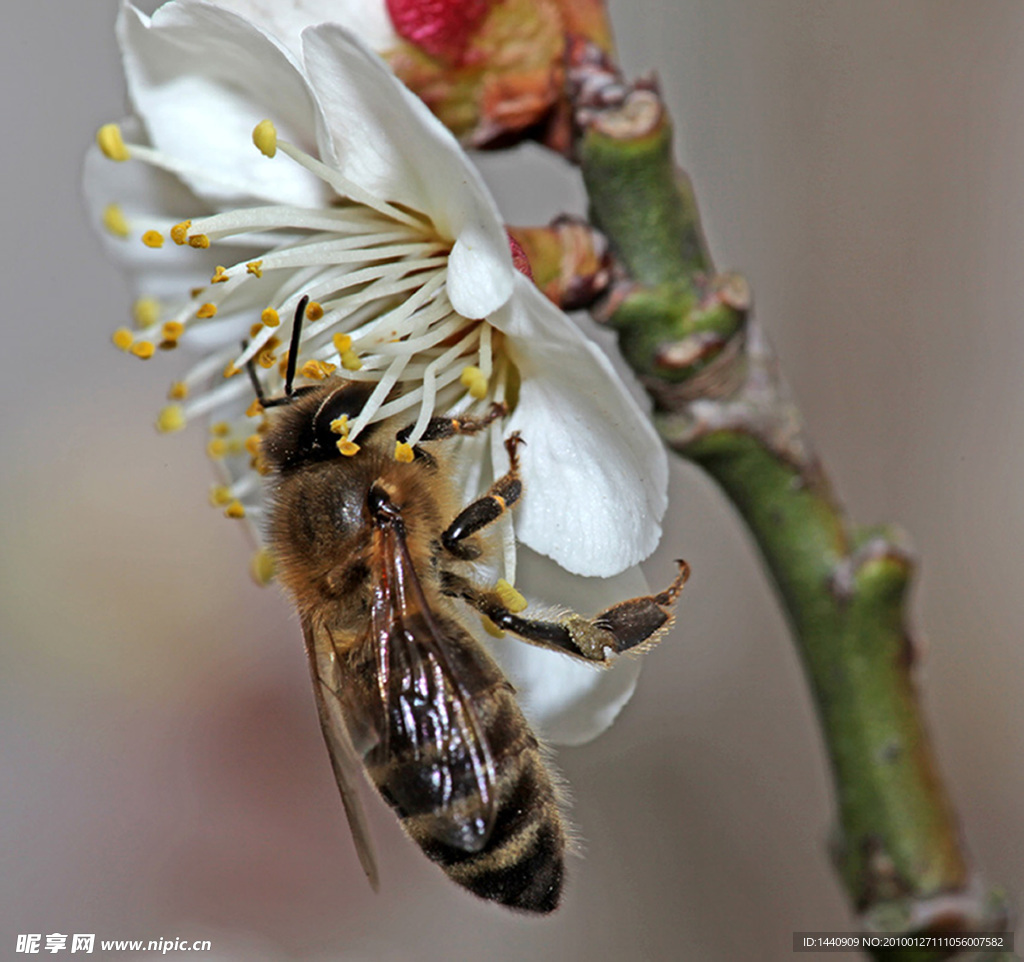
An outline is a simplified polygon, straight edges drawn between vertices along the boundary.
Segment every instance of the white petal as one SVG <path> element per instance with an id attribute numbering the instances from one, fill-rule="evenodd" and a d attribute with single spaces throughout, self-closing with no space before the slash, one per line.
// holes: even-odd
<path id="1" fill-rule="evenodd" d="M 398 40 L 383 0 L 292 0 L 288 5 L 278 0 L 215 0 L 216 5 L 232 11 L 249 20 L 274 37 L 291 51 L 297 60 L 301 61 L 301 33 L 306 27 L 324 23 L 340 23 L 357 34 L 373 51 L 383 52 L 395 46 Z"/>
<path id="2" fill-rule="evenodd" d="M 340 170 L 346 177 L 383 200 L 398 203 L 430 216 L 441 235 L 458 241 L 454 252 L 449 294 L 456 311 L 477 319 L 495 310 L 510 297 L 513 270 L 507 237 L 495 204 L 481 178 L 449 131 L 395 78 L 386 65 L 351 34 L 334 24 L 309 29 L 303 34 L 306 70 L 327 119 L 327 132 Z"/>
<path id="3" fill-rule="evenodd" d="M 509 634 L 504 639 L 491 641 L 489 648 L 517 690 L 517 699 L 540 738 L 556 744 L 577 745 L 590 741 L 610 726 L 635 689 L 641 665 L 640 658 L 625 656 L 606 669 L 590 665 L 572 657 L 522 642 Z M 521 548 L 518 588 L 532 601 L 526 615 L 534 615 L 534 599 L 544 605 L 571 606 L 583 614 L 594 614 L 621 600 L 648 593 L 649 588 L 639 568 L 632 568 L 610 579 L 584 578 L 569 575 L 551 560 Z"/>
<path id="4" fill-rule="evenodd" d="M 332 196 L 319 179 L 285 158 L 267 159 L 252 145 L 252 128 L 263 119 L 273 119 L 282 137 L 315 152 L 319 110 L 297 64 L 272 38 L 233 13 L 196 0 L 178 0 L 160 7 L 151 20 L 130 5 L 123 6 L 117 23 L 130 99 L 146 126 L 151 143 L 161 151 L 184 160 L 208 175 L 182 175 L 195 192 L 221 205 L 251 198 L 311 206 L 321 204 Z"/>
<path id="5" fill-rule="evenodd" d="M 663 444 L 648 419 L 615 372 L 608 358 L 529 282 L 520 275 L 511 302 L 492 319 L 498 328 L 516 333 L 507 350 L 518 365 L 522 380 L 519 402 L 507 425 L 507 431 L 519 430 L 526 443 L 520 453 L 525 492 L 516 512 L 516 531 L 521 541 L 575 573 L 607 577 L 638 563 L 655 549 L 661 534 L 661 520 L 667 507 L 668 463 Z"/>

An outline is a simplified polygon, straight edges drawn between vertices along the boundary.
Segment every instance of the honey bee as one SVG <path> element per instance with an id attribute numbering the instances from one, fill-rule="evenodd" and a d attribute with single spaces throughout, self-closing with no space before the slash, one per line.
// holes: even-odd
<path id="1" fill-rule="evenodd" d="M 663 592 L 617 603 L 590 620 L 571 613 L 550 621 L 527 619 L 509 610 L 495 589 L 475 583 L 473 562 L 481 557 L 482 531 L 518 502 L 522 492 L 517 451 L 527 441 L 513 433 L 505 442 L 510 467 L 484 495 L 459 511 L 445 440 L 485 430 L 506 413 L 501 404 L 479 417 L 434 417 L 406 461 L 395 460 L 395 442 L 403 443 L 412 428 L 386 420 L 366 427 L 356 453 L 339 451 L 338 424 L 359 414 L 373 385 L 332 377 L 312 387 L 293 389 L 294 361 L 282 397 L 263 401 L 270 419 L 260 450 L 271 484 L 271 508 L 267 533 L 280 580 L 299 611 L 322 730 L 360 859 L 371 884 L 377 888 L 377 871 L 358 791 L 361 770 L 395 812 L 408 835 L 457 883 L 476 895 L 524 911 L 547 914 L 558 907 L 568 840 L 557 787 L 540 745 L 519 708 L 512 685 L 464 624 L 467 606 L 523 640 L 604 665 L 612 655 L 652 643 L 673 622 L 673 609 L 690 570 L 682 561 L 675 581 Z M 292 359 L 298 355 L 298 338 L 293 329 Z"/>

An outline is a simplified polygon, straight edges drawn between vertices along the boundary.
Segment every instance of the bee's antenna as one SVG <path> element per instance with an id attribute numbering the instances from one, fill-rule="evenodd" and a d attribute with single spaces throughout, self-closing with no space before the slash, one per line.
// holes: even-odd
<path id="1" fill-rule="evenodd" d="M 254 358 L 249 358 L 245 365 L 250 381 L 257 399 L 262 407 L 266 407 L 266 399 L 262 387 L 255 370 Z M 243 353 L 248 345 L 248 341 L 242 340 L 241 345 Z"/>
<path id="2" fill-rule="evenodd" d="M 252 358 L 247 362 L 246 366 L 258 400 L 263 408 L 285 405 L 291 402 L 294 393 L 293 386 L 296 371 L 302 325 L 309 300 L 309 295 L 304 295 L 299 302 L 296 309 L 291 336 L 283 396 L 267 399 L 264 395 L 256 374 Z"/>
<path id="3" fill-rule="evenodd" d="M 285 397 L 290 398 L 293 392 L 293 383 L 296 371 L 302 325 L 309 300 L 309 295 L 304 295 L 298 303 L 294 317 L 284 389 Z"/>

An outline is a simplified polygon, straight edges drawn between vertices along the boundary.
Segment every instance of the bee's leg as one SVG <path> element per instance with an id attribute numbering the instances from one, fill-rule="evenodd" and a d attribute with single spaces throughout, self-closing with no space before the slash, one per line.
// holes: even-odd
<path id="1" fill-rule="evenodd" d="M 441 535 L 441 543 L 449 553 L 461 559 L 474 558 L 478 552 L 469 549 L 461 542 L 496 520 L 517 502 L 522 491 L 517 452 L 518 445 L 525 443 L 516 431 L 504 443 L 509 457 L 510 465 L 509 471 L 493 483 L 486 494 L 465 507 Z"/>
<path id="2" fill-rule="evenodd" d="M 523 619 L 510 611 L 495 590 L 481 590 L 462 577 L 446 572 L 442 573 L 442 589 L 446 594 L 463 599 L 492 621 L 497 627 L 511 632 L 532 643 L 573 655 L 592 663 L 608 664 L 612 655 L 640 648 L 653 642 L 672 625 L 674 607 L 691 571 L 685 561 L 678 561 L 679 573 L 671 585 L 659 594 L 630 599 L 614 605 L 590 619 L 571 612 L 554 621 Z"/>
<path id="3" fill-rule="evenodd" d="M 483 430 L 500 417 L 504 417 L 509 412 L 506 404 L 497 402 L 492 404 L 487 413 L 480 417 L 449 417 L 441 416 L 432 418 L 417 443 L 446 439 L 459 435 L 475 434 Z M 397 433 L 397 441 L 405 443 L 415 427 L 410 424 Z"/>

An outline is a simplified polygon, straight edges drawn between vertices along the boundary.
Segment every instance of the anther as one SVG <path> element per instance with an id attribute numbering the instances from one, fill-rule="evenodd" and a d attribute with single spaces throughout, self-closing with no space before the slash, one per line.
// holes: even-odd
<path id="1" fill-rule="evenodd" d="M 342 455 L 350 457 L 354 455 L 360 450 L 360 446 L 358 444 L 347 439 L 342 439 L 337 442 L 337 449 Z"/>
<path id="2" fill-rule="evenodd" d="M 349 349 L 341 354 L 342 367 L 346 370 L 351 371 L 359 371 L 362 367 L 362 362 L 358 355 L 355 351 Z"/>
<path id="3" fill-rule="evenodd" d="M 170 233 L 171 238 L 174 243 L 180 246 L 188 243 L 188 232 L 191 227 L 192 220 L 186 220 L 177 224 L 171 228 Z"/>
<path id="4" fill-rule="evenodd" d="M 154 298 L 141 298 L 136 300 L 133 306 L 133 316 L 138 328 L 143 329 L 151 327 L 157 323 L 160 313 L 160 303 Z"/>
<path id="5" fill-rule="evenodd" d="M 246 263 L 246 269 L 248 274 L 251 274 L 258 278 L 262 278 L 262 259 Z"/>
<path id="6" fill-rule="evenodd" d="M 210 238 L 205 234 L 197 234 L 188 236 L 188 243 L 192 248 L 199 249 L 207 249 L 210 245 Z"/>
<path id="7" fill-rule="evenodd" d="M 277 134 L 276 129 L 272 121 L 265 119 L 257 124 L 254 128 L 252 134 L 253 143 L 267 158 L 274 158 L 277 148 Z"/>
<path id="8" fill-rule="evenodd" d="M 275 565 L 273 555 L 266 547 L 262 547 L 253 554 L 250 565 L 250 573 L 256 583 L 261 587 L 269 585 L 273 581 L 275 574 Z"/>
<path id="9" fill-rule="evenodd" d="M 339 355 L 343 355 L 347 352 L 351 350 L 352 344 L 352 339 L 350 335 L 346 334 L 337 333 L 333 335 L 332 342 Z"/>
<path id="10" fill-rule="evenodd" d="M 316 321 L 322 318 L 324 314 L 324 310 L 321 304 L 312 300 L 307 306 L 305 314 L 306 318 L 311 321 Z"/>
<path id="11" fill-rule="evenodd" d="M 261 320 L 264 325 L 271 328 L 276 327 L 280 324 L 280 318 L 278 313 L 273 307 L 268 307 L 263 310 L 261 314 Z"/>
<path id="12" fill-rule="evenodd" d="M 414 451 L 412 445 L 406 442 L 397 441 L 395 446 L 394 457 L 395 460 L 402 463 L 411 463 L 414 459 Z"/>
<path id="13" fill-rule="evenodd" d="M 123 140 L 119 126 L 113 122 L 99 128 L 96 135 L 97 144 L 105 156 L 113 161 L 122 162 L 130 159 L 130 153 Z"/>
<path id="14" fill-rule="evenodd" d="M 172 384 L 168 392 L 168 398 L 172 400 L 184 400 L 188 395 L 188 385 L 184 382 L 179 381 Z"/>
<path id="15" fill-rule="evenodd" d="M 228 446 L 224 439 L 220 438 L 214 438 L 209 441 L 206 448 L 207 456 L 212 460 L 221 460 L 228 452 Z"/>
<path id="16" fill-rule="evenodd" d="M 464 367 L 460 376 L 460 382 L 468 391 L 471 396 L 477 400 L 485 398 L 487 394 L 488 384 L 487 379 L 479 367 L 469 365 Z"/>
<path id="17" fill-rule="evenodd" d="M 137 357 L 144 360 L 151 358 L 155 352 L 155 348 L 154 344 L 148 341 L 136 341 L 131 345 L 129 349 L 132 354 Z"/>
<path id="18" fill-rule="evenodd" d="M 164 241 L 162 234 L 155 230 L 147 230 L 142 236 L 142 242 L 148 247 L 155 249 L 162 248 Z"/>
<path id="19" fill-rule="evenodd" d="M 224 507 L 233 500 L 230 488 L 225 485 L 215 485 L 210 489 L 209 496 L 209 502 L 212 507 Z"/>
<path id="20" fill-rule="evenodd" d="M 119 328 L 112 334 L 112 341 L 119 350 L 128 351 L 132 346 L 134 339 L 133 333 L 128 328 Z"/>
<path id="21" fill-rule="evenodd" d="M 177 404 L 173 404 L 162 409 L 159 414 L 156 423 L 157 430 L 162 433 L 170 433 L 178 431 L 184 428 L 186 424 L 183 407 Z"/>
<path id="22" fill-rule="evenodd" d="M 168 321 L 163 324 L 161 329 L 163 338 L 170 341 L 177 341 L 182 335 L 185 329 L 184 325 L 178 321 Z"/>
<path id="23" fill-rule="evenodd" d="M 106 230 L 112 235 L 123 238 L 129 237 L 131 232 L 126 218 L 120 206 L 115 203 L 110 203 L 104 210 L 102 217 L 102 222 Z"/>
<path id="24" fill-rule="evenodd" d="M 230 278 L 225 267 L 217 265 L 210 282 L 212 284 L 223 283 L 227 282 Z"/>
<path id="25" fill-rule="evenodd" d="M 228 505 L 224 513 L 226 517 L 234 519 L 240 519 L 245 517 L 245 509 L 241 502 L 237 500 Z"/>
<path id="26" fill-rule="evenodd" d="M 200 319 L 206 319 L 214 317 L 217 312 L 217 306 L 210 302 L 206 302 L 197 309 L 196 313 L 196 317 Z"/>

